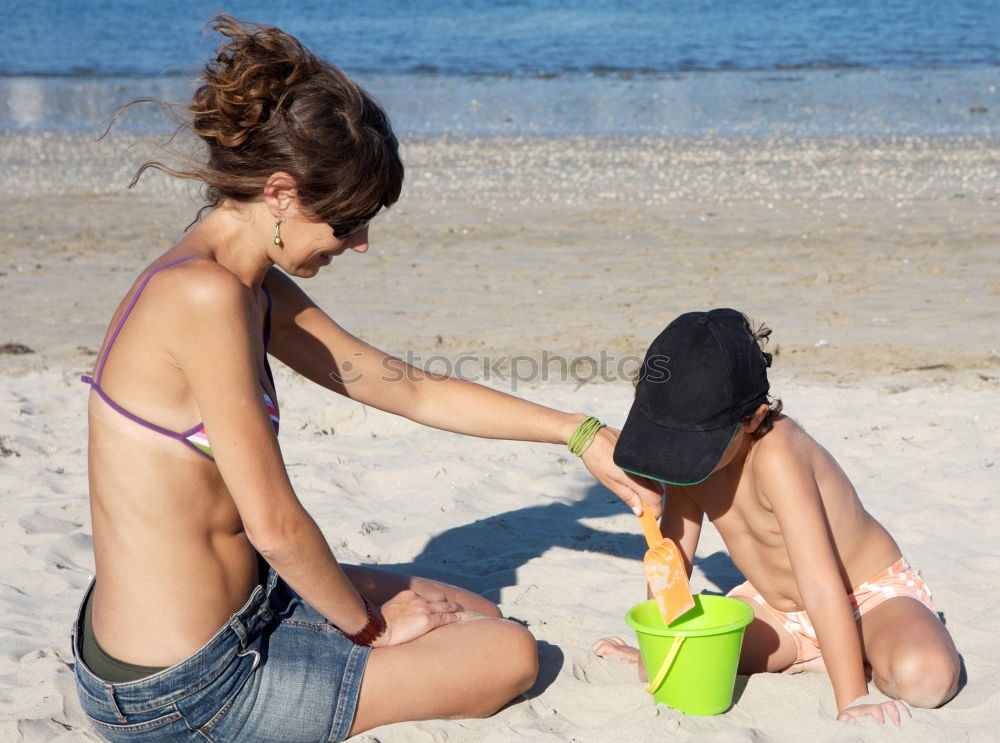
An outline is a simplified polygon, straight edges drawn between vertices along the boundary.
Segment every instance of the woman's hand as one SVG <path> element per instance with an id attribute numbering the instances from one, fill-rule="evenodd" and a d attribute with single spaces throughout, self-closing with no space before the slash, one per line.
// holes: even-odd
<path id="1" fill-rule="evenodd" d="M 659 518 L 662 510 L 663 487 L 660 483 L 631 475 L 620 468 L 613 462 L 613 453 L 620 431 L 606 426 L 600 429 L 589 447 L 581 457 L 585 465 L 597 480 L 625 502 L 638 517 L 647 507 L 655 518 Z"/>
<path id="2" fill-rule="evenodd" d="M 412 641 L 437 628 L 463 619 L 463 608 L 460 604 L 447 600 L 443 593 L 427 593 L 422 595 L 410 590 L 403 590 L 381 606 L 381 613 L 386 622 L 386 630 L 372 643 L 372 647 L 385 647 L 403 644 Z"/>
<path id="3" fill-rule="evenodd" d="M 905 703 L 899 700 L 888 700 L 879 702 L 856 704 L 846 707 L 839 713 L 837 720 L 844 722 L 853 723 L 858 718 L 868 716 L 875 718 L 879 724 L 884 724 L 887 717 L 895 723 L 900 724 L 903 712 L 909 717 L 913 717 Z"/>

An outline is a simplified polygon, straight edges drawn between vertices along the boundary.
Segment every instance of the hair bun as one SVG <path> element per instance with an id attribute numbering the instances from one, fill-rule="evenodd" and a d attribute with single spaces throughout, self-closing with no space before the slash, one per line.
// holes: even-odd
<path id="1" fill-rule="evenodd" d="M 200 87 L 195 91 L 190 109 L 193 115 L 192 128 L 197 135 L 207 140 L 215 140 L 225 147 L 239 147 L 253 131 L 265 126 L 276 112 L 281 110 L 298 82 L 315 73 L 319 67 L 318 59 L 294 38 L 276 28 L 256 24 L 242 23 L 227 15 L 218 15 L 211 21 L 211 28 L 229 40 L 219 46 L 216 59 L 205 66 Z"/>
<path id="2" fill-rule="evenodd" d="M 296 184 L 296 197 L 304 215 L 333 225 L 361 220 L 398 201 L 405 174 L 389 119 L 377 101 L 334 65 L 313 55 L 295 38 L 274 27 L 241 22 L 225 14 L 213 18 L 211 28 L 222 36 L 215 59 L 206 64 L 191 102 L 183 105 L 143 97 L 124 105 L 113 116 L 108 130 L 123 110 L 138 102 L 157 102 L 170 111 L 184 110 L 174 134 L 184 128 L 193 131 L 207 150 L 202 157 L 192 152 L 174 153 L 182 163 L 181 167 L 153 160 L 144 163 L 134 175 L 133 186 L 146 170 L 154 169 L 175 177 L 201 181 L 207 202 L 200 212 L 227 202 L 247 204 L 258 201 L 270 177 L 278 171 L 290 176 Z"/>

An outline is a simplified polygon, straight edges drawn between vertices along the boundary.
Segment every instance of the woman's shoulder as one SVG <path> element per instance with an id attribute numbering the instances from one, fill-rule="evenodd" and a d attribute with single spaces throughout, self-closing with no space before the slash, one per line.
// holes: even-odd
<path id="1" fill-rule="evenodd" d="M 219 308 L 230 304 L 235 307 L 245 303 L 249 293 L 247 288 L 234 274 L 211 258 L 196 254 L 154 263 L 147 274 L 150 278 L 146 291 L 178 309 L 189 306 L 197 310 L 204 310 L 207 306 Z"/>
<path id="2" fill-rule="evenodd" d="M 203 339 L 241 336 L 251 332 L 256 322 L 253 294 L 233 273 L 210 258 L 199 255 L 155 262 L 149 272 L 142 301 L 146 323 L 154 322 L 154 331 L 171 352 L 177 355 L 190 345 L 192 335 Z"/>

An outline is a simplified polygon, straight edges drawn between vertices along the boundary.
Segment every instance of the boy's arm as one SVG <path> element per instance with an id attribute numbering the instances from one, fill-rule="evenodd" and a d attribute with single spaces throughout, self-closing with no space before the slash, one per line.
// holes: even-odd
<path id="1" fill-rule="evenodd" d="M 688 497 L 683 487 L 669 486 L 666 489 L 663 511 L 660 522 L 660 531 L 662 535 L 671 539 L 677 544 L 683 556 L 688 577 L 690 578 L 693 567 L 693 561 L 703 523 L 704 513 L 701 507 Z"/>
<path id="2" fill-rule="evenodd" d="M 815 629 L 831 681 L 839 714 L 855 700 L 867 694 L 868 688 L 863 666 L 862 646 L 836 548 L 832 540 L 824 507 L 806 451 L 799 442 L 783 439 L 759 450 L 756 465 L 758 485 L 771 505 L 780 527 L 792 570 L 802 601 Z"/>

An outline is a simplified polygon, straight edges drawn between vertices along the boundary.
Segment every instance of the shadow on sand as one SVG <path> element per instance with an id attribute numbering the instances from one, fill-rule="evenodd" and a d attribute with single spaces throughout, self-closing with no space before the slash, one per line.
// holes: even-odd
<path id="1" fill-rule="evenodd" d="M 502 589 L 517 585 L 517 569 L 555 547 L 642 561 L 646 546 L 637 522 L 635 532 L 625 533 L 596 530 L 584 524 L 581 520 L 619 515 L 626 509 L 619 498 L 597 483 L 588 488 L 581 500 L 571 503 L 550 503 L 508 511 L 447 530 L 431 538 L 423 550 L 407 564 L 381 564 L 374 567 L 437 579 L 474 591 L 495 602 L 499 602 Z M 695 558 L 695 565 L 721 594 L 744 580 L 726 552 L 719 551 L 708 556 Z M 641 570 L 636 568 L 637 584 L 641 581 Z"/>
<path id="2" fill-rule="evenodd" d="M 637 522 L 634 532 L 626 533 L 597 530 L 585 525 L 582 520 L 623 514 L 625 507 L 619 498 L 597 483 L 588 488 L 581 500 L 571 503 L 549 503 L 512 510 L 449 529 L 431 538 L 425 547 L 411 562 L 403 564 L 380 564 L 373 567 L 440 580 L 475 592 L 499 604 L 502 590 L 517 585 L 517 570 L 554 547 L 603 554 L 636 560 L 636 594 L 641 595 L 642 572 L 639 564 L 647 547 Z M 695 565 L 721 594 L 744 580 L 726 552 L 719 551 L 708 556 L 695 558 Z M 539 678 L 526 697 L 535 697 L 554 681 L 564 663 L 563 651 L 550 643 L 539 642 Z"/>

